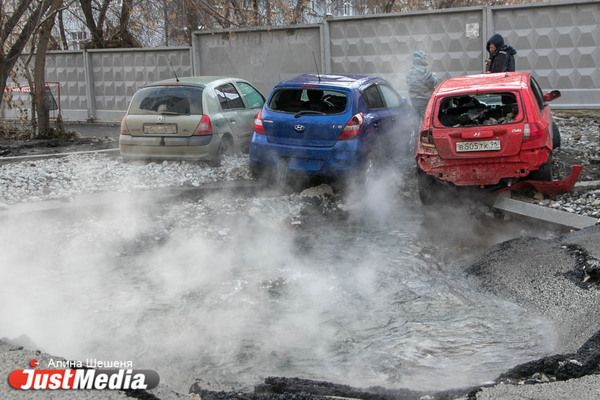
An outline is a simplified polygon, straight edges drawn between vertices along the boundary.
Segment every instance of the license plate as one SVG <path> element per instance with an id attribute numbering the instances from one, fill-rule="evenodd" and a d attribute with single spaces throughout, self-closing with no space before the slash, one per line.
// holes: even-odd
<path id="1" fill-rule="evenodd" d="M 490 140 L 486 141 L 478 141 L 460 142 L 456 142 L 456 152 L 465 152 L 488 151 L 496 151 L 501 150 L 500 140 Z"/>
<path id="2" fill-rule="evenodd" d="M 145 134 L 177 134 L 177 124 L 146 124 L 142 127 Z"/>

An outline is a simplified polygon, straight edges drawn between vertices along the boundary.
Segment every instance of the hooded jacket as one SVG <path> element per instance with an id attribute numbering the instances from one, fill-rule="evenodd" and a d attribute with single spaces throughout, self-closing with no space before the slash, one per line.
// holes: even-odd
<path id="1" fill-rule="evenodd" d="M 427 54 L 420 50 L 416 50 L 413 55 L 413 64 L 406 78 L 407 82 L 409 96 L 414 106 L 416 102 L 421 103 L 427 103 L 434 89 L 438 82 L 437 78 L 432 73 L 427 66 L 428 64 L 426 60 Z"/>
<path id="2" fill-rule="evenodd" d="M 490 56 L 490 62 L 487 70 L 492 73 L 497 72 L 515 72 L 515 60 L 514 56 L 517 52 L 513 47 L 505 44 L 503 37 L 499 34 L 495 34 L 488 40 L 486 48 Z M 495 52 L 490 52 L 490 44 L 494 44 L 496 48 Z"/>

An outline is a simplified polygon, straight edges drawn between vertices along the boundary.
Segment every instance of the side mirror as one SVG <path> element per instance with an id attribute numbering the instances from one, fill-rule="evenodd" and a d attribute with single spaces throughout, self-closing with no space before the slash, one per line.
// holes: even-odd
<path id="1" fill-rule="evenodd" d="M 544 100 L 547 101 L 552 101 L 560 97 L 561 97 L 561 92 L 558 90 L 553 90 L 549 92 L 547 92 L 544 96 Z"/>

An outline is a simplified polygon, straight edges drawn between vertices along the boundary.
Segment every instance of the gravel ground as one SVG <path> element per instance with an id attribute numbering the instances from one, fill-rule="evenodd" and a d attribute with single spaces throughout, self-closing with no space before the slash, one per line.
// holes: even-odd
<path id="1" fill-rule="evenodd" d="M 6 204 L 64 198 L 82 194 L 109 191 L 124 191 L 171 187 L 196 187 L 208 182 L 247 180 L 251 179 L 248 167 L 248 157 L 244 155 L 227 157 L 220 167 L 214 168 L 206 164 L 198 164 L 183 162 L 144 163 L 140 162 L 124 163 L 117 156 L 106 154 L 81 154 L 62 157 L 6 164 L 0 167 L 0 200 Z"/>
<path id="2" fill-rule="evenodd" d="M 570 173 L 571 166 L 579 164 L 585 166 L 578 180 L 580 182 L 600 182 L 600 116 L 579 116 L 562 113 L 555 113 L 555 119 L 561 134 L 561 147 L 556 150 L 553 155 L 554 162 L 553 171 L 555 179 L 564 178 Z M 533 200 L 541 205 L 600 219 L 600 185 L 595 189 L 584 191 L 576 191 L 556 196 L 547 196 L 543 200 L 538 197 Z"/>
<path id="3" fill-rule="evenodd" d="M 203 163 L 173 162 L 123 163 L 117 153 L 79 154 L 58 158 L 42 159 L 5 163 L 12 157 L 50 153 L 113 148 L 118 146 L 116 139 L 111 137 L 85 138 L 79 140 L 53 142 L 51 146 L 43 147 L 37 142 L 0 141 L 0 165 L 0 186 L 0 203 L 7 204 L 63 198 L 88 193 L 177 186 L 198 186 L 206 182 L 252 180 L 248 167 L 248 155 L 239 155 L 226 158 L 221 167 L 213 168 Z M 554 153 L 553 173 L 557 179 L 569 175 L 571 166 L 576 164 L 585 165 L 578 181 L 600 181 L 600 116 L 589 112 L 582 116 L 571 113 L 555 113 L 555 119 L 561 132 L 562 144 Z M 578 191 L 556 196 L 536 196 L 526 192 L 519 196 L 520 199 L 549 207 L 600 219 L 600 187 L 584 191 Z"/>

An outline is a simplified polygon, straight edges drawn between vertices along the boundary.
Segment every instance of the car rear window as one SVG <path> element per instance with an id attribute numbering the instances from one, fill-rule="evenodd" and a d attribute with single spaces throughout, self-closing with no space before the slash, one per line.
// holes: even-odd
<path id="1" fill-rule="evenodd" d="M 441 100 L 438 113 L 438 120 L 443 126 L 450 127 L 488 125 L 498 125 L 512 123 L 520 119 L 520 114 L 517 96 L 513 93 L 489 93 L 448 97 Z"/>
<path id="2" fill-rule="evenodd" d="M 189 114 L 198 115 L 202 114 L 202 98 L 203 88 L 197 87 L 175 86 L 159 86 L 141 89 L 133 96 L 129 110 L 129 115 L 162 114 L 181 114 L 185 115 Z"/>
<path id="3" fill-rule="evenodd" d="M 314 111 L 314 115 L 323 115 L 336 114 L 344 112 L 348 103 L 348 93 L 340 91 L 305 88 L 284 88 L 276 91 L 273 95 L 268 106 L 273 111 L 296 113 L 302 111 Z"/>

